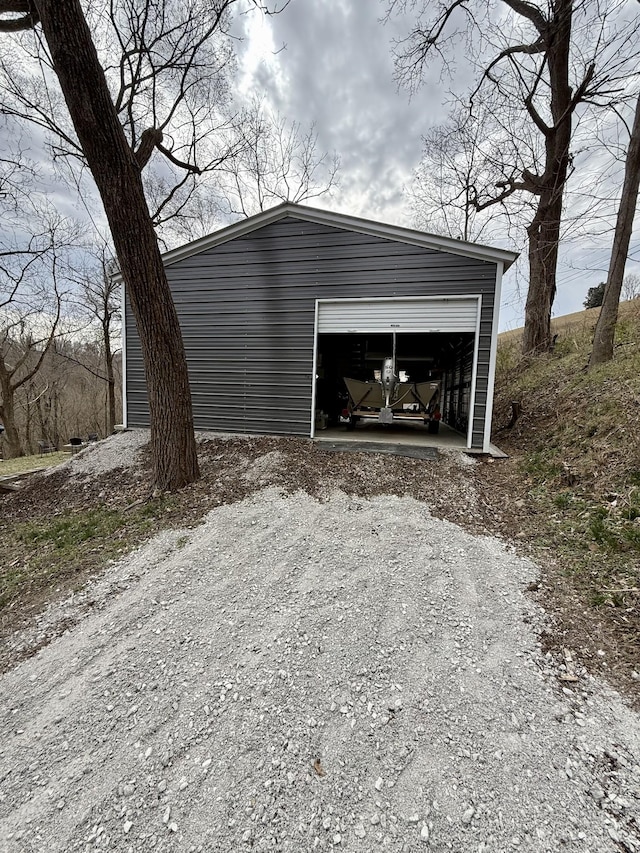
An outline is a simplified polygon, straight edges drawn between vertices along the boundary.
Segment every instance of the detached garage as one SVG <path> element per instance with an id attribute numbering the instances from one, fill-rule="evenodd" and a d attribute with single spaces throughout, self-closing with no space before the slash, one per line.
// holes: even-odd
<path id="1" fill-rule="evenodd" d="M 288 203 L 231 226 L 163 256 L 183 335 L 189 368 L 196 428 L 223 432 L 314 436 L 316 425 L 339 426 L 353 401 L 344 379 L 349 377 L 359 384 L 380 382 L 383 361 L 391 357 L 403 388 L 438 387 L 438 418 L 463 436 L 464 447 L 481 451 L 489 448 L 501 277 L 517 256 L 511 252 Z M 133 318 L 124 298 L 124 425 L 141 428 L 149 424 L 141 350 Z M 410 403 L 394 407 L 399 415 L 421 408 L 408 391 Z"/>

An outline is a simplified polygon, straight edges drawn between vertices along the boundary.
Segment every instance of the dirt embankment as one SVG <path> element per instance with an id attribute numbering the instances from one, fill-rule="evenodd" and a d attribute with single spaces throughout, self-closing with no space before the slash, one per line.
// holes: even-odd
<path id="1" fill-rule="evenodd" d="M 637 716 L 577 662 L 562 663 L 541 648 L 538 636 L 550 623 L 526 589 L 540 582 L 539 569 L 503 543 L 437 517 L 454 505 L 460 521 L 477 528 L 494 513 L 475 483 L 480 470 L 452 455 L 435 462 L 321 454 L 304 442 L 236 439 L 206 444 L 205 478 L 218 474 L 161 508 L 163 531 L 36 619 L 41 630 L 66 617 L 68 631 L 2 677 L 0 834 L 9 853 L 112 851 L 369 850 L 579 850 L 583 853 L 640 849 L 639 728 Z M 74 489 L 89 503 L 111 500 L 114 488 L 133 513 L 143 491 L 144 456 L 131 446 L 133 464 L 116 471 L 88 456 L 49 478 L 58 493 L 58 518 L 65 518 Z M 235 488 L 221 458 L 227 454 L 236 456 Z M 404 495 L 389 496 L 387 478 L 403 485 Z M 26 511 L 27 494 L 13 507 L 17 517 Z"/>

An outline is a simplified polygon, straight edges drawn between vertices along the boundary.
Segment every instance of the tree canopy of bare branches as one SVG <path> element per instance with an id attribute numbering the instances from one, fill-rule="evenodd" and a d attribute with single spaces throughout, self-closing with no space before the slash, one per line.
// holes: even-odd
<path id="1" fill-rule="evenodd" d="M 422 159 L 414 173 L 410 186 L 406 188 L 418 227 L 468 241 L 487 241 L 495 229 L 493 224 L 498 220 L 502 229 L 523 220 L 516 215 L 524 211 L 510 207 L 508 216 L 504 205 L 486 205 L 486 199 L 494 194 L 495 184 L 504 177 L 501 167 L 504 147 L 495 145 L 495 135 L 501 135 L 501 128 L 494 123 L 492 111 L 484 103 L 470 115 L 464 105 L 457 103 L 444 124 L 432 127 L 424 134 Z M 518 208 L 527 208 L 526 204 L 521 203 Z"/>
<path id="2" fill-rule="evenodd" d="M 507 204 L 515 194 L 525 194 L 535 200 L 535 208 L 527 229 L 528 240 L 529 278 L 523 345 L 525 353 L 544 352 L 551 344 L 550 325 L 551 310 L 556 291 L 556 275 L 565 188 L 573 168 L 572 136 L 578 123 L 587 121 L 590 109 L 618 107 L 628 96 L 628 75 L 639 49 L 636 36 L 637 14 L 629 16 L 624 2 L 579 2 L 575 0 L 497 0 L 443 0 L 437 3 L 413 0 L 392 0 L 387 12 L 414 10 L 417 20 L 408 36 L 396 45 L 396 68 L 398 79 L 412 90 L 421 84 L 428 67 L 439 62 L 444 72 L 453 74 L 461 56 L 473 71 L 474 81 L 464 99 L 470 117 L 489 108 L 494 121 L 492 142 L 501 159 L 492 165 L 502 173 L 493 186 L 469 199 L 477 212 L 496 204 Z"/>
<path id="3" fill-rule="evenodd" d="M 88 339 L 90 344 L 86 349 L 90 363 L 71 355 L 67 357 L 92 375 L 105 383 L 106 401 L 105 434 L 112 434 L 117 423 L 116 416 L 115 359 L 114 334 L 119 331 L 121 322 L 121 285 L 116 280 L 117 264 L 107 239 L 103 237 L 90 246 L 86 262 L 74 268 L 73 277 L 75 284 L 76 303 L 82 317 L 86 317 L 87 322 L 83 323 L 84 339 Z M 99 361 L 96 365 L 96 354 L 99 354 Z"/>
<path id="4" fill-rule="evenodd" d="M 226 162 L 221 170 L 220 189 L 232 213 L 247 217 L 262 211 L 276 204 L 289 201 L 296 203 L 315 198 L 328 192 L 335 186 L 339 167 L 339 159 L 336 154 L 330 155 L 318 151 L 317 134 L 313 125 L 306 132 L 298 122 L 289 122 L 279 114 L 274 113 L 260 100 L 254 100 L 247 113 L 242 129 L 246 144 L 240 147 L 237 155 Z"/>

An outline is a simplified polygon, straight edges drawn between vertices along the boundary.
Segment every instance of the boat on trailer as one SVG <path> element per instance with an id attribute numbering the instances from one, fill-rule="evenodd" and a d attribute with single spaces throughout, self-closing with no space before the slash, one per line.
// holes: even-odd
<path id="1" fill-rule="evenodd" d="M 404 421 L 421 422 L 430 426 L 430 431 L 436 432 L 441 415 L 439 406 L 440 394 L 440 382 L 436 380 L 417 382 L 400 381 L 393 356 L 383 359 L 379 380 L 367 381 L 343 377 L 348 393 L 348 404 L 343 410 L 339 420 L 352 430 L 360 419 L 374 420 L 382 424 L 391 424 Z"/>

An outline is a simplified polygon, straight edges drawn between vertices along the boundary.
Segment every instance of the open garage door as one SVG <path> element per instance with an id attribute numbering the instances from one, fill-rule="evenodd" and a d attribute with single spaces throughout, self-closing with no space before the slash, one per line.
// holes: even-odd
<path id="1" fill-rule="evenodd" d="M 452 332 L 477 332 L 480 301 L 478 297 L 413 299 L 393 298 L 318 301 L 318 333 L 370 333 L 387 331 L 435 333 Z"/>
<path id="2" fill-rule="evenodd" d="M 317 304 L 315 412 L 319 415 L 315 422 L 337 426 L 348 398 L 345 377 L 366 382 L 374 382 L 379 378 L 382 361 L 396 349 L 397 367 L 402 381 L 415 382 L 439 381 L 441 387 L 440 406 L 443 423 L 464 436 L 466 446 L 471 446 L 470 426 L 473 418 L 479 327 L 480 297 L 402 298 L 319 300 Z"/>

